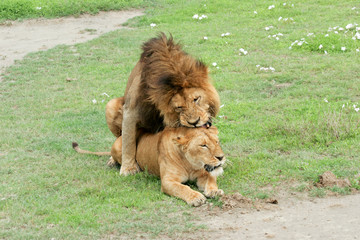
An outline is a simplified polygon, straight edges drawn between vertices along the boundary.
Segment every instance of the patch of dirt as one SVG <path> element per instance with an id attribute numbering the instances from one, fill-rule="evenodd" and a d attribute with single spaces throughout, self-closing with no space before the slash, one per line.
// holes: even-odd
<path id="1" fill-rule="evenodd" d="M 121 25 L 131 18 L 138 16 L 143 15 L 143 10 L 132 10 L 130 11 L 119 11 L 101 12 L 95 15 L 85 14 L 78 17 L 68 17 L 53 19 L 42 19 L 26 20 L 21 22 L 17 21 L 12 21 L 0 26 L 0 44 L 1 48 L 0 55 L 0 75 L 4 72 L 5 68 L 13 64 L 15 60 L 20 60 L 27 54 L 31 52 L 38 51 L 47 50 L 61 44 L 71 45 L 87 41 L 95 38 L 105 33 L 115 30 L 125 28 Z"/>
<path id="2" fill-rule="evenodd" d="M 317 187 L 333 187 L 335 186 L 343 188 L 344 187 L 350 187 L 351 185 L 350 181 L 347 179 L 339 179 L 330 171 L 328 171 L 323 174 L 319 176 L 319 183 L 316 184 Z"/>
<path id="3" fill-rule="evenodd" d="M 240 194 L 236 193 L 231 195 L 226 195 L 220 199 L 224 201 L 224 208 L 204 206 L 196 209 L 195 214 L 199 217 L 198 223 L 208 226 L 205 230 L 199 230 L 187 238 L 185 235 L 184 239 L 252 239 L 256 240 L 261 239 L 356 239 L 360 239 L 360 233 L 359 229 L 360 223 L 360 194 L 340 197 L 318 198 L 303 198 L 302 194 L 292 194 L 291 198 L 288 193 L 276 199 L 258 200 L 254 202 Z"/>

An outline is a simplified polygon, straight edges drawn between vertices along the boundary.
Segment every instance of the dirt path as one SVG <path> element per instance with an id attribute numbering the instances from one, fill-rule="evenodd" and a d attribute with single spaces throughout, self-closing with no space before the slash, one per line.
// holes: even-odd
<path id="1" fill-rule="evenodd" d="M 28 20 L 21 22 L 10 22 L 6 25 L 0 25 L 0 75 L 3 73 L 5 68 L 13 64 L 15 60 L 21 59 L 27 54 L 31 52 L 50 49 L 60 44 L 65 44 L 70 45 L 90 40 L 99 36 L 107 32 L 122 28 L 122 24 L 132 17 L 143 15 L 143 11 L 139 10 L 133 10 L 131 11 L 123 11 L 101 12 L 96 15 L 82 15 L 78 18 L 70 17 L 55 19 L 48 19 Z"/>
<path id="2" fill-rule="evenodd" d="M 239 207 L 228 210 L 209 211 L 206 206 L 193 210 L 200 218 L 199 222 L 208 225 L 208 230 L 189 234 L 188 239 L 310 239 L 339 239 L 343 240 L 360 239 L 360 195 L 351 195 L 351 196 L 311 200 L 297 200 L 293 198 L 280 198 L 278 205 L 268 205 L 270 209 L 261 208 L 260 212 Z M 122 28 L 121 24 L 133 17 L 143 15 L 143 11 L 103 12 L 95 16 L 85 15 L 78 18 L 73 17 L 48 20 L 33 20 L 13 23 L 8 26 L 0 26 L 0 74 L 16 60 L 20 59 L 30 52 L 49 49 L 60 44 L 73 44 L 87 41 L 107 32 Z"/>
<path id="3" fill-rule="evenodd" d="M 256 240 L 265 239 L 310 239 L 347 240 L 360 239 L 360 194 L 341 197 L 331 197 L 323 199 L 301 200 L 293 198 L 280 200 L 278 205 L 268 205 L 258 211 L 241 208 L 237 208 L 225 211 L 206 212 L 207 214 L 199 214 L 204 224 L 208 226 L 207 231 L 199 232 L 198 239 L 252 239 Z"/>

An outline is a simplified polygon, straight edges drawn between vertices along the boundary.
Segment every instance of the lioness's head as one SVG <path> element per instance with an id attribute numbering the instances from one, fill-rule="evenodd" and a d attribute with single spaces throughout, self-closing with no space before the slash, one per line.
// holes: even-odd
<path id="1" fill-rule="evenodd" d="M 189 129 L 184 136 L 179 136 L 173 140 L 179 145 L 180 149 L 184 156 L 191 165 L 194 170 L 204 169 L 212 175 L 217 176 L 223 173 L 223 169 L 222 167 L 225 162 L 225 157 L 223 152 L 220 146 L 217 134 L 219 133 L 215 127 L 208 128 L 210 129 L 203 128 L 193 129 Z"/>

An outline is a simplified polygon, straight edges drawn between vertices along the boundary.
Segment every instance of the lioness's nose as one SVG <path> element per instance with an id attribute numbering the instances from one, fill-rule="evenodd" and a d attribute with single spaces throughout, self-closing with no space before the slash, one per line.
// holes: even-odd
<path id="1" fill-rule="evenodd" d="M 216 156 L 216 158 L 220 161 L 225 157 L 223 156 Z"/>

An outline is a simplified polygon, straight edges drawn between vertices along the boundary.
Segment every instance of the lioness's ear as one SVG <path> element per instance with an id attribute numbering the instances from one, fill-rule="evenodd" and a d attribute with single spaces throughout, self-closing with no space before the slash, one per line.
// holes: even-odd
<path id="1" fill-rule="evenodd" d="M 208 129 L 208 130 L 211 134 L 218 135 L 218 129 L 213 125 L 209 128 Z"/>
<path id="2" fill-rule="evenodd" d="M 182 136 L 178 136 L 175 138 L 173 138 L 173 142 L 177 145 L 185 145 L 187 141 L 186 137 Z"/>

